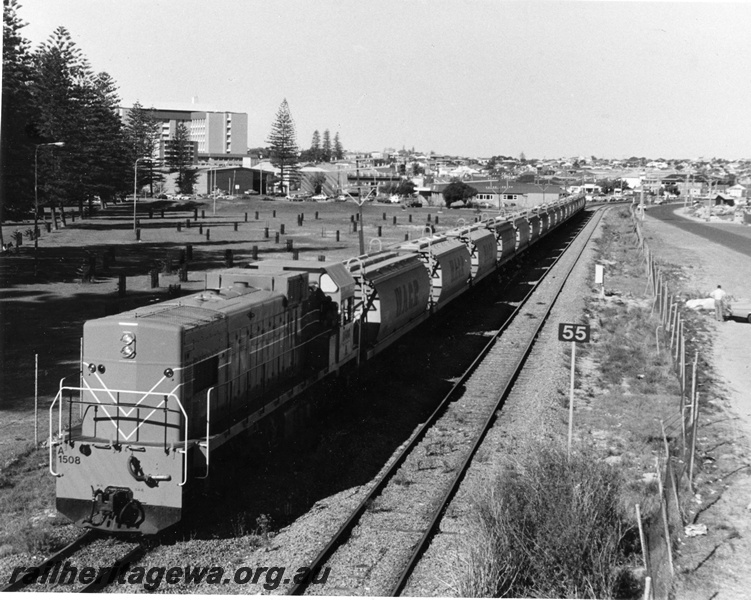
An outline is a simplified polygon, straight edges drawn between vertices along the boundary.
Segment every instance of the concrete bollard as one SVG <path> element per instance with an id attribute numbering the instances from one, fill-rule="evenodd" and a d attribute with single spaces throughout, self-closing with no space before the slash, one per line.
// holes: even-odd
<path id="1" fill-rule="evenodd" d="M 408 222 L 411 223 L 413 222 L 413 216 L 414 215 L 410 214 L 408 216 Z"/>
<path id="2" fill-rule="evenodd" d="M 279 232 L 275 232 L 275 244 L 278 244 L 280 239 L 280 234 Z"/>
<path id="3" fill-rule="evenodd" d="M 201 219 L 205 219 L 205 210 L 201 210 Z"/>
<path id="4" fill-rule="evenodd" d="M 358 231 L 358 222 L 356 221 L 352 223 L 351 224 L 352 228 L 352 232 L 355 233 Z"/>
<path id="5" fill-rule="evenodd" d="M 336 241 L 339 242 L 340 240 L 340 231 L 338 230 L 336 230 Z"/>
<path id="6" fill-rule="evenodd" d="M 272 213 L 272 218 L 276 218 L 276 210 L 273 210 Z"/>
<path id="7" fill-rule="evenodd" d="M 193 248 L 191 244 L 187 244 L 185 249 L 186 253 L 186 260 L 189 261 L 193 260 Z"/>
<path id="8" fill-rule="evenodd" d="M 264 238 L 267 239 L 269 238 L 269 229 L 270 228 L 266 227 L 264 229 Z"/>
<path id="9" fill-rule="evenodd" d="M 188 280 L 188 266 L 187 262 L 181 265 L 178 272 L 180 282 L 187 282 Z"/>
<path id="10" fill-rule="evenodd" d="M 296 260 L 295 261 L 299 259 L 299 251 L 297 250 L 293 250 L 292 253 L 292 260 Z"/>
<path id="11" fill-rule="evenodd" d="M 293 249 L 294 243 L 292 239 L 287 239 L 286 242 L 286 247 L 287 251 L 293 251 Z"/>
<path id="12" fill-rule="evenodd" d="M 126 293 L 126 278 L 125 274 L 118 274 L 118 280 L 117 291 L 119 297 L 125 297 Z"/>
<path id="13" fill-rule="evenodd" d="M 149 271 L 150 277 L 150 283 L 151 289 L 154 289 L 159 287 L 159 273 L 158 269 L 154 268 Z"/>
<path id="14" fill-rule="evenodd" d="M 384 212 L 382 214 L 382 220 L 387 220 L 387 214 L 388 213 Z"/>
<path id="15" fill-rule="evenodd" d="M 436 215 L 435 220 L 435 224 L 438 225 L 439 223 L 439 217 L 440 216 Z"/>
<path id="16" fill-rule="evenodd" d="M 315 220 L 318 220 L 319 218 L 319 213 L 317 210 L 315 213 Z"/>
<path id="17" fill-rule="evenodd" d="M 326 256 L 324 255 L 318 255 L 318 261 L 321 262 L 325 262 L 326 260 Z"/>
<path id="18" fill-rule="evenodd" d="M 153 219 L 153 209 L 148 209 L 149 219 Z"/>
<path id="19" fill-rule="evenodd" d="M 203 223 L 199 223 L 199 234 L 203 235 Z"/>
<path id="20" fill-rule="evenodd" d="M 282 224 L 280 224 L 280 229 L 279 231 L 281 235 L 284 235 L 285 233 L 285 226 L 282 222 Z"/>
<path id="21" fill-rule="evenodd" d="M 393 225 L 396 225 L 397 223 L 397 217 L 395 216 L 393 216 Z"/>
<path id="22" fill-rule="evenodd" d="M 232 249 L 226 249 L 224 253 L 224 259 L 225 265 L 228 269 L 229 268 L 233 267 L 233 254 Z"/>
<path id="23" fill-rule="evenodd" d="M 206 240 L 209 241 L 210 239 L 210 230 L 208 227 L 206 230 Z"/>
<path id="24" fill-rule="evenodd" d="M 408 241 L 409 239 L 409 233 L 406 233 L 404 237 L 404 241 Z"/>
<path id="25" fill-rule="evenodd" d="M 165 216 L 165 212 L 164 209 L 161 209 L 160 214 L 160 216 L 163 220 Z"/>
<path id="26" fill-rule="evenodd" d="M 427 216 L 427 222 L 430 223 L 432 218 L 431 214 L 429 213 Z"/>
<path id="27" fill-rule="evenodd" d="M 258 258 L 258 247 L 259 246 L 256 245 L 252 246 L 252 258 L 253 260 L 257 260 Z"/>
<path id="28" fill-rule="evenodd" d="M 234 231 L 237 232 L 238 230 L 238 222 L 234 222 Z"/>
<path id="29" fill-rule="evenodd" d="M 377 236 L 380 237 L 382 236 L 382 226 L 378 226 L 377 229 Z"/>
<path id="30" fill-rule="evenodd" d="M 139 228 L 138 227 L 135 231 L 136 242 L 137 241 L 141 241 L 141 229 Z"/>
<path id="31" fill-rule="evenodd" d="M 191 226 L 191 222 L 190 219 L 186 219 L 186 227 L 188 230 Z"/>
<path id="32" fill-rule="evenodd" d="M 196 207 L 194 210 L 194 221 L 197 221 L 198 217 L 198 210 Z"/>

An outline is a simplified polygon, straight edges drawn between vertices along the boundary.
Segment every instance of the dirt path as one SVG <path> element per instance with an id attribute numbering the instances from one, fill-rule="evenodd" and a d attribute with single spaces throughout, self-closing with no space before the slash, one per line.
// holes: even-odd
<path id="1" fill-rule="evenodd" d="M 696 515 L 695 523 L 707 525 L 708 535 L 685 539 L 676 562 L 679 577 L 676 587 L 676 599 L 733 599 L 748 598 L 751 588 L 751 447 L 751 324 L 732 321 L 717 323 L 709 313 L 706 318 L 713 337 L 712 349 L 707 349 L 719 384 L 708 401 L 722 408 L 722 412 L 707 417 L 700 425 L 699 438 L 702 469 L 697 490 L 697 508 L 707 507 Z M 751 261 L 746 256 L 705 240 L 665 222 L 650 218 L 647 212 L 645 231 L 650 246 L 660 261 L 682 266 L 686 277 L 681 286 L 684 291 L 700 292 L 706 295 L 719 284 L 733 297 L 751 298 Z M 728 230 L 732 231 L 745 226 L 727 223 Z"/>

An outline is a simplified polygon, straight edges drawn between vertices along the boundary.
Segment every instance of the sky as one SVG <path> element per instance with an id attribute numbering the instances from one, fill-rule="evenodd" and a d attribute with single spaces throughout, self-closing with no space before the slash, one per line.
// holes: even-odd
<path id="1" fill-rule="evenodd" d="M 613 158 L 749 158 L 751 134 L 751 2 L 664 2 L 447 0 L 20 0 L 19 16 L 29 24 L 22 32 L 35 48 L 63 25 L 96 71 L 107 71 L 118 84 L 123 107 L 134 103 L 161 108 L 190 108 L 248 113 L 248 146 L 264 146 L 281 101 L 287 98 L 301 150 L 310 146 L 314 130 L 338 132 L 345 150 L 378 151 L 389 148 L 481 157 L 501 155 L 547 158 L 582 156 Z"/>

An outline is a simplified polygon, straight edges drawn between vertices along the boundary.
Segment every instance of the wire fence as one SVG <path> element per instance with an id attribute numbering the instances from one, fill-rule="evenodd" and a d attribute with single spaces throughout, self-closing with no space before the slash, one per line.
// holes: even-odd
<path id="1" fill-rule="evenodd" d="M 691 358 L 687 349 L 684 324 L 683 305 L 669 287 L 665 275 L 659 267 L 642 231 L 642 224 L 636 212 L 632 210 L 634 232 L 646 264 L 647 290 L 653 298 L 652 311 L 660 320 L 655 332 L 656 351 L 669 351 L 680 389 L 680 403 L 674 412 L 661 422 L 663 444 L 655 462 L 655 472 L 661 506 L 657 514 L 645 521 L 637 504 L 636 509 L 647 577 L 644 598 L 668 598 L 674 573 L 673 549 L 686 524 L 687 513 L 681 503 L 682 491 L 688 491 L 693 495 L 694 468 L 696 453 L 696 440 L 699 417 L 699 395 L 697 391 L 698 351 Z"/>

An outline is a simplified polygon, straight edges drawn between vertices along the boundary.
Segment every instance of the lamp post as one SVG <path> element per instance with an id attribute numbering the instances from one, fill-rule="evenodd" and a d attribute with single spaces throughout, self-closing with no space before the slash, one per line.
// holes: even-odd
<path id="1" fill-rule="evenodd" d="M 38 272 L 38 259 L 37 255 L 38 245 L 38 149 L 43 146 L 54 146 L 61 147 L 65 145 L 65 142 L 52 142 L 48 143 L 35 144 L 34 167 L 34 239 L 34 275 L 36 276 Z"/>
<path id="2" fill-rule="evenodd" d="M 143 160 L 147 161 L 151 161 L 152 159 L 148 157 L 140 157 L 135 160 L 134 171 L 134 192 L 133 225 L 133 229 L 135 233 L 137 226 L 137 216 L 136 218 L 137 210 L 137 174 L 138 162 Z"/>

